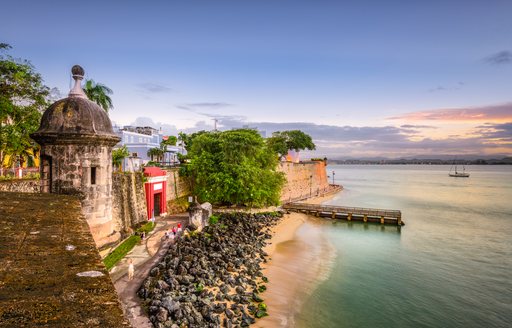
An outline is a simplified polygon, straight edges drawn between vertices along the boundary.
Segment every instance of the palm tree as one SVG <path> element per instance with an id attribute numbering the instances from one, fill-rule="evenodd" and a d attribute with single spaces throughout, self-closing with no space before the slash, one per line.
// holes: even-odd
<path id="1" fill-rule="evenodd" d="M 111 109 L 113 109 L 113 105 L 112 100 L 109 95 L 113 94 L 113 90 L 104 85 L 99 83 L 95 83 L 93 79 L 89 79 L 85 81 L 84 90 L 85 93 L 90 100 L 95 102 L 107 112 Z"/>

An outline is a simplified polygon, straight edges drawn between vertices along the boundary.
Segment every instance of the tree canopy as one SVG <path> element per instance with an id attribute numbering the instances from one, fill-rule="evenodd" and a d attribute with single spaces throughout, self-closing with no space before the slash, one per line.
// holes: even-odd
<path id="1" fill-rule="evenodd" d="M 113 166 L 117 168 L 118 168 L 119 171 L 122 171 L 122 163 L 124 159 L 130 155 L 129 151 L 126 146 L 127 145 L 123 145 L 122 147 L 115 149 L 112 150 L 112 158 Z"/>
<path id="2" fill-rule="evenodd" d="M 30 133 L 35 132 L 39 127 L 41 115 L 48 105 L 47 98 L 49 95 L 49 88 L 43 84 L 43 79 L 35 70 L 32 64 L 28 60 L 16 59 L 3 53 L 12 47 L 5 43 L 0 43 L 0 167 L 2 167 L 4 162 L 4 157 L 8 154 L 10 161 L 9 166 L 13 165 L 16 158 L 19 158 L 21 164 L 31 156 L 35 155 L 38 145 L 29 137 Z"/>
<path id="3" fill-rule="evenodd" d="M 113 93 L 112 89 L 109 88 L 105 85 L 100 83 L 96 83 L 93 79 L 89 79 L 85 81 L 84 90 L 85 93 L 90 100 L 95 102 L 107 112 L 111 109 L 113 109 L 113 103 L 110 97 Z"/>
<path id="4" fill-rule="evenodd" d="M 306 149 L 310 150 L 314 150 L 316 147 L 312 140 L 311 136 L 299 130 L 290 130 L 288 131 L 280 131 L 274 132 L 270 138 L 267 138 L 267 143 L 268 147 L 277 153 L 281 156 L 283 156 L 287 154 L 289 150 L 293 150 L 298 151 Z"/>
<path id="5" fill-rule="evenodd" d="M 194 193 L 203 201 L 208 201 L 215 204 L 232 204 L 254 206 L 262 206 L 278 204 L 281 188 L 285 180 L 284 175 L 276 170 L 278 160 L 273 151 L 269 149 L 261 136 L 255 130 L 247 129 L 239 129 L 221 132 L 217 131 L 209 132 L 202 131 L 186 137 L 186 144 L 188 163 L 183 166 L 180 173 L 192 178 Z"/>

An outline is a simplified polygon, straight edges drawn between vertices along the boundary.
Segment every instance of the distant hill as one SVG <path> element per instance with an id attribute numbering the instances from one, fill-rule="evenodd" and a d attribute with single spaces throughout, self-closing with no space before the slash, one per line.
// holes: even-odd
<path id="1" fill-rule="evenodd" d="M 426 157 L 422 158 L 417 157 L 413 158 L 400 158 L 396 159 L 382 158 L 365 158 L 357 159 L 353 158 L 347 159 L 329 159 L 329 163 L 338 164 L 419 164 L 442 165 L 457 163 L 457 164 L 476 165 L 512 165 L 512 157 L 495 158 L 488 156 L 481 156 L 479 157 L 475 156 L 475 158 L 464 158 L 454 159 L 453 157 L 449 159 L 445 158 L 430 158 Z"/>

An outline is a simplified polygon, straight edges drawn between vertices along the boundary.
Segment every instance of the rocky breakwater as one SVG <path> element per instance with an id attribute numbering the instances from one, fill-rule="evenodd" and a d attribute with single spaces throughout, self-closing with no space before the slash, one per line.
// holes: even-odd
<path id="1" fill-rule="evenodd" d="M 191 231 L 171 246 L 163 260 L 150 271 L 150 275 L 144 282 L 138 292 L 148 312 L 149 318 L 155 327 L 244 327 L 255 323 L 256 319 L 266 315 L 266 306 L 260 294 L 266 290 L 267 279 L 263 276 L 260 264 L 267 262 L 268 255 L 262 250 L 270 236 L 270 228 L 280 221 L 281 213 L 251 214 L 231 213 L 212 217 L 212 224 L 204 228 L 201 232 Z"/>

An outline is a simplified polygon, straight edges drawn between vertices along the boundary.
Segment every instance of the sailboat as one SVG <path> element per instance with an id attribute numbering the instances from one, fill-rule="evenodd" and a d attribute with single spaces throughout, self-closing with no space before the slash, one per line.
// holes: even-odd
<path id="1" fill-rule="evenodd" d="M 465 166 L 463 163 L 463 167 L 462 172 L 458 171 L 457 168 L 457 164 L 452 164 L 452 166 L 450 169 L 449 176 L 452 177 L 469 177 L 470 175 L 470 174 L 465 172 Z M 455 169 L 453 172 L 452 170 L 455 165 Z"/>

